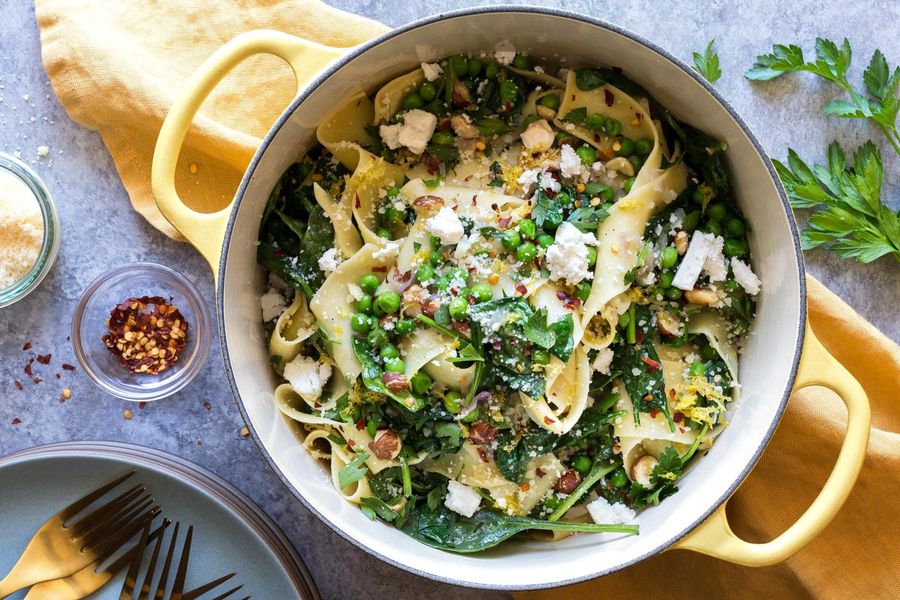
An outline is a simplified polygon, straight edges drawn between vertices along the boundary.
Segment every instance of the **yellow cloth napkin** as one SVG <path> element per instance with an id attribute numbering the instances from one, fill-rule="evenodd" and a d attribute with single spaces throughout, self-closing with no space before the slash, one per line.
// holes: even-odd
<path id="1" fill-rule="evenodd" d="M 196 4 L 179 0 L 37 0 L 37 12 L 45 64 L 55 90 L 74 120 L 101 133 L 136 209 L 165 234 L 177 236 L 153 205 L 149 183 L 150 161 L 157 134 L 167 109 L 187 78 L 205 57 L 238 33 L 257 28 L 277 29 L 336 47 L 351 46 L 386 30 L 383 25 L 329 8 L 320 2 L 251 0 Z M 900 588 L 900 434 L 900 349 L 815 280 L 809 278 L 809 317 L 822 344 L 862 383 L 872 404 L 872 432 L 867 459 L 858 483 L 840 515 L 815 541 L 781 565 L 759 569 L 745 568 L 685 551 L 671 551 L 606 578 L 567 588 L 521 596 L 525 598 L 611 598 L 618 600 L 657 598 L 885 598 Z M 820 389 L 807 389 L 793 397 L 777 432 L 757 467 L 731 500 L 729 514 L 735 531 L 750 541 L 765 541 L 788 527 L 814 498 L 829 474 L 842 439 L 846 411 L 837 396 Z M 209 101 L 186 142 L 179 171 L 179 191 L 190 206 L 212 211 L 228 203 L 259 140 L 295 92 L 290 69 L 272 57 L 255 57 L 222 83 Z"/>

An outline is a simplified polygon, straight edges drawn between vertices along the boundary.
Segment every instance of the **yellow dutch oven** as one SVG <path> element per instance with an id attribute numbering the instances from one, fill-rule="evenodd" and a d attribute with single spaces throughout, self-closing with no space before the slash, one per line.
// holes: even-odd
<path id="1" fill-rule="evenodd" d="M 758 141 L 729 104 L 687 66 L 650 41 L 608 23 L 561 11 L 532 8 L 488 8 L 451 13 L 415 22 L 348 51 L 335 50 L 275 31 L 256 31 L 239 36 L 214 53 L 195 74 L 162 126 L 153 162 L 152 187 L 162 214 L 208 259 L 217 281 L 218 324 L 227 372 L 240 409 L 261 452 L 284 483 L 309 508 L 343 537 L 393 565 L 433 579 L 466 586 L 516 590 L 550 587 L 586 580 L 621 569 L 671 547 L 691 550 L 747 566 L 776 564 L 799 550 L 825 528 L 844 503 L 860 472 L 868 438 L 870 411 L 863 389 L 818 341 L 807 323 L 804 270 L 797 231 L 785 194 Z M 482 555 L 455 555 L 424 546 L 391 527 L 367 519 L 357 508 L 344 502 L 332 486 L 329 474 L 299 446 L 294 430 L 283 420 L 272 399 L 276 380 L 271 372 L 258 301 L 265 279 L 255 259 L 258 228 L 269 193 L 284 170 L 314 143 L 314 129 L 321 119 L 359 90 L 370 92 L 382 83 L 427 61 L 458 53 L 477 53 L 504 39 L 538 57 L 565 56 L 569 65 L 606 63 L 620 66 L 683 120 L 727 142 L 736 195 L 750 224 L 750 244 L 762 285 L 756 323 L 740 362 L 742 398 L 730 424 L 707 455 L 693 464 L 680 482 L 680 492 L 640 514 L 641 534 L 608 542 L 586 534 L 554 543 L 518 540 Z M 180 201 L 174 185 L 176 163 L 185 135 L 203 101 L 231 68 L 259 52 L 281 56 L 293 69 L 300 91 L 269 132 L 253 158 L 230 207 L 207 215 L 192 211 Z M 794 525 L 769 543 L 748 543 L 731 532 L 725 510 L 727 500 L 751 470 L 773 434 L 792 391 L 808 386 L 826 386 L 841 396 L 849 411 L 846 437 L 835 467 L 818 497 Z"/>

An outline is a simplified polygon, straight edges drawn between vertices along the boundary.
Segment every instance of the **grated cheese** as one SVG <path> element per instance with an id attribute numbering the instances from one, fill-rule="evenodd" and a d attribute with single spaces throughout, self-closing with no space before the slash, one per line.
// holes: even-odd
<path id="1" fill-rule="evenodd" d="M 38 259 L 42 247 L 44 231 L 43 217 L 37 201 L 30 189 L 19 177 L 5 170 L 0 170 L 0 289 L 10 287 L 25 276 Z"/>

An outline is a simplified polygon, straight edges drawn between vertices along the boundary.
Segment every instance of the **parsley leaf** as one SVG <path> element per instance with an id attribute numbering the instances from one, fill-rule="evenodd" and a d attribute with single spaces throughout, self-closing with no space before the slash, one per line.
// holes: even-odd
<path id="1" fill-rule="evenodd" d="M 857 149 L 849 167 L 839 142 L 833 142 L 828 148 L 828 166 L 815 165 L 811 168 L 804 163 L 793 149 L 789 149 L 787 164 L 773 161 L 794 208 L 819 208 L 809 219 L 809 225 L 801 234 L 802 247 L 807 250 L 823 246 L 842 258 L 868 263 L 890 253 L 900 261 L 900 211 L 894 211 L 880 202 L 880 197 L 883 180 L 883 171 L 881 155 L 873 143 L 868 141 Z"/>
<path id="2" fill-rule="evenodd" d="M 674 482 L 680 477 L 685 462 L 672 445 L 664 449 L 657 459 L 658 463 L 651 472 L 650 479 L 652 487 L 646 488 L 637 483 L 632 485 L 631 493 L 635 506 L 639 508 L 649 505 L 657 505 L 662 499 L 675 493 L 678 489 Z"/>
<path id="3" fill-rule="evenodd" d="M 544 349 L 550 349 L 556 344 L 556 336 L 554 332 L 548 328 L 547 321 L 547 308 L 540 308 L 529 317 L 523 328 L 523 334 L 525 338 Z"/>
<path id="4" fill-rule="evenodd" d="M 572 212 L 566 220 L 571 223 L 582 232 L 589 233 L 595 233 L 600 225 L 609 215 L 608 211 L 602 204 L 596 207 L 590 206 L 583 206 L 576 209 Z"/>
<path id="5" fill-rule="evenodd" d="M 563 208 L 561 204 L 547 195 L 543 188 L 539 187 L 537 194 L 536 203 L 532 213 L 532 218 L 538 227 L 544 227 L 545 223 L 551 225 L 550 229 L 554 229 L 563 221 Z"/>
<path id="6" fill-rule="evenodd" d="M 338 476 L 340 489 L 343 489 L 364 478 L 368 472 L 368 468 L 364 465 L 369 456 L 366 452 L 358 455 L 352 460 L 339 470 Z"/>
<path id="7" fill-rule="evenodd" d="M 719 65 L 719 56 L 713 49 L 715 38 L 711 39 L 703 53 L 695 52 L 692 55 L 694 63 L 693 69 L 711 83 L 715 83 L 722 75 Z"/>
<path id="8" fill-rule="evenodd" d="M 745 73 L 745 77 L 752 80 L 763 81 L 774 79 L 786 73 L 802 71 L 813 73 L 837 85 L 849 96 L 849 100 L 834 100 L 823 106 L 823 112 L 843 118 L 863 118 L 873 120 L 882 130 L 896 152 L 900 155 L 900 134 L 896 127 L 896 120 L 900 107 L 900 100 L 897 96 L 897 90 L 900 83 L 900 66 L 891 72 L 884 55 L 879 49 L 875 51 L 863 75 L 865 91 L 853 87 L 846 76 L 852 59 L 852 50 L 846 37 L 840 46 L 826 38 L 816 38 L 816 61 L 805 62 L 802 49 L 795 45 L 774 45 L 772 53 L 758 56 L 753 66 Z"/>

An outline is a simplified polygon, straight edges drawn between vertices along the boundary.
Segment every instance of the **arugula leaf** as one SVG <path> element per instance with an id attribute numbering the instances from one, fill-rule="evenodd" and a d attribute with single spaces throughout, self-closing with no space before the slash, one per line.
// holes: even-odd
<path id="1" fill-rule="evenodd" d="M 719 65 L 719 57 L 713 48 L 715 37 L 707 45 L 705 50 L 702 54 L 694 51 L 692 55 L 694 63 L 693 70 L 705 78 L 711 83 L 715 83 L 721 76 L 721 71 Z"/>
<path id="2" fill-rule="evenodd" d="M 664 414 L 669 425 L 670 430 L 674 432 L 674 423 L 670 414 L 665 389 L 662 367 L 655 349 L 652 343 L 646 341 L 641 344 L 627 344 L 617 349 L 613 360 L 612 369 L 621 373 L 622 382 L 632 400 L 635 423 L 640 425 L 640 412 L 648 413 L 656 409 Z"/>
<path id="3" fill-rule="evenodd" d="M 849 100 L 833 100 L 823 107 L 824 112 L 843 118 L 861 118 L 873 120 L 881 129 L 896 152 L 900 155 L 900 134 L 896 127 L 897 116 L 900 111 L 900 100 L 897 96 L 897 90 L 900 83 L 900 66 L 891 72 L 884 55 L 879 49 L 875 51 L 863 75 L 865 91 L 854 88 L 847 78 L 853 52 L 846 37 L 840 46 L 826 38 L 816 38 L 816 62 L 806 62 L 801 48 L 795 45 L 774 45 L 772 54 L 758 55 L 756 62 L 745 74 L 748 79 L 761 81 L 770 80 L 791 72 L 811 72 L 837 85 L 849 96 Z"/>
<path id="4" fill-rule="evenodd" d="M 365 462 L 369 457 L 368 453 L 359 454 L 352 460 L 339 470 L 338 477 L 339 483 L 339 487 L 343 489 L 364 478 L 368 472 L 368 468 L 365 466 Z"/>
<path id="5" fill-rule="evenodd" d="M 793 149 L 789 149 L 787 165 L 775 160 L 774 164 L 794 207 L 820 209 L 809 218 L 809 226 L 801 232 L 801 246 L 807 250 L 823 246 L 842 258 L 868 263 L 890 253 L 900 261 L 900 210 L 893 211 L 882 203 L 880 198 L 883 180 L 882 158 L 877 148 L 870 140 L 858 148 L 853 157 L 851 166 L 847 165 L 844 153 L 838 142 L 833 142 L 828 148 L 828 166 L 815 164 L 811 169 L 804 163 Z"/>
<path id="6" fill-rule="evenodd" d="M 537 193 L 536 203 L 531 217 L 539 228 L 547 226 L 546 228 L 555 229 L 563 220 L 563 207 L 559 202 L 549 197 L 543 188 L 539 186 Z"/>
<path id="7" fill-rule="evenodd" d="M 580 207 L 574 210 L 566 220 L 571 223 L 581 231 L 587 233 L 595 233 L 600 225 L 609 215 L 607 208 L 602 205 L 596 207 L 588 206 Z"/>
<path id="8" fill-rule="evenodd" d="M 583 532 L 612 532 L 638 534 L 639 529 L 638 525 L 611 525 L 587 523 L 553 522 L 523 517 L 506 515 L 489 509 L 481 509 L 470 518 L 461 517 L 448 509 L 442 503 L 434 507 L 416 507 L 411 509 L 405 523 L 397 525 L 399 529 L 414 539 L 431 547 L 459 553 L 468 553 L 481 551 L 495 546 L 516 534 L 529 530 L 541 530 Z"/>

